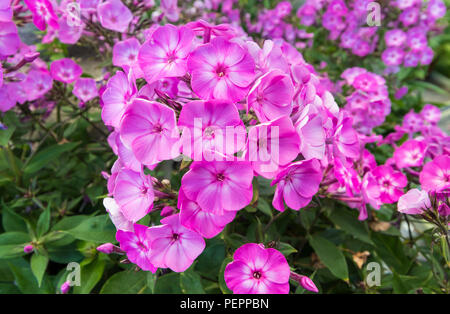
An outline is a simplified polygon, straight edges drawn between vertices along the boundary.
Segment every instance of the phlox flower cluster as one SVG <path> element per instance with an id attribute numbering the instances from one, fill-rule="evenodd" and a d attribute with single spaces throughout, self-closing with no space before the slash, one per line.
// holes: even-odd
<path id="1" fill-rule="evenodd" d="M 402 0 L 390 1 L 388 6 L 382 6 L 379 10 L 371 6 L 372 2 L 368 0 L 345 1 L 341 0 L 308 0 L 297 10 L 297 15 L 300 19 L 300 23 L 306 26 L 315 25 L 320 25 L 329 31 L 329 38 L 339 42 L 339 46 L 360 57 L 369 55 L 377 51 L 381 52 L 381 58 L 390 73 L 398 71 L 399 66 L 410 67 L 416 67 L 420 65 L 430 65 L 434 54 L 428 43 L 429 38 L 440 31 L 437 21 L 444 17 L 446 10 L 443 0 L 434 0 L 426 1 L 418 0 L 410 1 Z M 375 25 L 377 13 L 380 25 Z"/>

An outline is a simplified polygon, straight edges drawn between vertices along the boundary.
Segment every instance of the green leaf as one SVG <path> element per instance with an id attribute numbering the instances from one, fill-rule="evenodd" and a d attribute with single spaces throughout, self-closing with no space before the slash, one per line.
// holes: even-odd
<path id="1" fill-rule="evenodd" d="M 28 232 L 28 231 L 27 225 L 24 219 L 19 215 L 14 212 L 10 209 L 3 205 L 2 220 L 3 227 L 5 231 L 9 232 L 11 231 Z"/>
<path id="2" fill-rule="evenodd" d="M 29 266 L 25 267 L 19 266 L 14 263 L 9 263 L 9 266 L 14 276 L 15 282 L 22 293 L 27 294 L 36 294 L 49 293 L 53 290 L 50 282 L 44 278 L 42 288 L 39 288 L 38 284 Z"/>
<path id="3" fill-rule="evenodd" d="M 155 290 L 156 280 L 157 282 L 157 276 L 156 272 L 154 275 L 152 272 L 147 272 L 147 290 L 148 292 L 153 294 Z"/>
<path id="4" fill-rule="evenodd" d="M 126 270 L 121 272 L 116 273 L 109 278 L 105 283 L 101 289 L 100 294 L 135 294 L 142 293 L 147 287 L 147 272 L 141 271 Z"/>
<path id="5" fill-rule="evenodd" d="M 332 274 L 341 279 L 348 282 L 349 280 L 348 269 L 347 264 L 345 258 L 343 254 L 336 245 L 324 238 L 317 235 L 309 236 L 308 239 L 310 244 L 319 257 L 322 263 L 330 270 Z"/>
<path id="6" fill-rule="evenodd" d="M 378 256 L 389 266 L 393 269 L 399 274 L 405 275 L 408 271 L 414 260 L 407 257 L 402 243 L 398 237 L 391 236 L 378 233 L 373 233 L 372 239 L 375 244 L 375 250 Z"/>
<path id="7" fill-rule="evenodd" d="M 271 218 L 273 217 L 271 206 L 269 205 L 267 201 L 262 198 L 259 198 L 258 201 L 257 208 L 262 212 Z"/>
<path id="8" fill-rule="evenodd" d="M 30 266 L 33 273 L 38 282 L 38 286 L 41 287 L 42 280 L 46 270 L 49 261 L 48 257 L 44 255 L 37 252 L 35 252 L 31 258 Z"/>
<path id="9" fill-rule="evenodd" d="M 218 276 L 219 287 L 223 294 L 232 294 L 232 292 L 227 286 L 224 277 L 224 272 L 226 267 L 229 263 L 233 261 L 234 260 L 230 257 L 227 257 L 227 258 L 223 260 Z"/>
<path id="10" fill-rule="evenodd" d="M 4 146 L 5 147 L 7 146 L 10 139 L 16 129 L 16 127 L 14 126 L 7 126 L 9 127 L 5 130 L 0 130 L 0 146 Z"/>
<path id="11" fill-rule="evenodd" d="M 335 208 L 331 213 L 329 219 L 336 225 L 346 232 L 352 235 L 356 238 L 362 241 L 373 245 L 373 243 L 369 236 L 368 230 L 365 227 L 364 223 L 357 220 L 356 216 L 349 213 L 347 209 L 343 208 Z"/>
<path id="12" fill-rule="evenodd" d="M 287 257 L 291 254 L 298 252 L 296 249 L 289 244 L 288 243 L 280 242 L 277 246 L 277 250 L 281 252 L 285 257 Z"/>
<path id="13" fill-rule="evenodd" d="M 105 243 L 108 242 L 116 242 L 115 238 L 116 230 L 114 226 L 111 222 L 108 215 L 102 215 L 98 216 L 95 216 L 83 221 L 79 225 L 72 229 L 65 231 L 77 239 L 88 241 Z"/>
<path id="14" fill-rule="evenodd" d="M 63 152 L 70 151 L 80 144 L 73 142 L 75 143 L 56 144 L 46 148 L 41 151 L 32 157 L 32 158 L 25 167 L 23 171 L 27 174 L 32 174 L 40 170 L 51 163 L 54 160 L 58 159 Z"/>
<path id="15" fill-rule="evenodd" d="M 91 292 L 91 291 L 100 280 L 103 274 L 105 266 L 105 260 L 101 258 L 96 258 L 94 261 L 86 265 L 81 265 L 81 269 L 80 280 L 81 278 L 80 286 L 74 286 L 74 293 L 79 294 L 87 294 Z"/>
<path id="16" fill-rule="evenodd" d="M 225 246 L 222 240 L 214 239 L 207 241 L 206 248 L 198 258 L 195 266 L 195 270 L 204 276 L 212 280 L 216 280 L 218 273 L 222 264 L 222 262 L 225 257 Z"/>
<path id="17" fill-rule="evenodd" d="M 192 265 L 189 269 L 182 273 L 180 273 L 180 285 L 182 292 L 182 293 L 189 294 L 204 294 L 205 292 L 201 282 L 201 278 L 199 274 L 194 271 Z"/>
<path id="18" fill-rule="evenodd" d="M 180 286 L 180 274 L 178 273 L 170 273 L 165 275 L 158 277 L 157 281 L 156 281 L 154 293 L 157 294 L 181 294 L 182 292 Z"/>
<path id="19" fill-rule="evenodd" d="M 39 238 L 42 236 L 49 230 L 50 226 L 50 221 L 51 215 L 50 210 L 50 206 L 48 206 L 41 214 L 39 217 L 37 224 L 37 237 Z"/>

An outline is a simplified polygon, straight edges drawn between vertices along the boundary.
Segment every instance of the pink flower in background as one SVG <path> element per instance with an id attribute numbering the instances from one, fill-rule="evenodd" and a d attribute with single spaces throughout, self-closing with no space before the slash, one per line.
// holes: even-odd
<path id="1" fill-rule="evenodd" d="M 0 22 L 8 22 L 12 20 L 13 15 L 13 11 L 11 7 L 11 0 L 0 0 Z"/>
<path id="2" fill-rule="evenodd" d="M 334 132 L 333 141 L 333 152 L 335 157 L 346 157 L 356 159 L 360 156 L 360 145 L 358 137 L 358 134 L 352 126 L 352 117 L 341 117 L 341 120 L 338 124 Z"/>
<path id="3" fill-rule="evenodd" d="M 0 87 L 0 111 L 5 112 L 9 110 L 15 106 L 17 101 L 15 94 L 16 91 L 13 84 L 2 84 L 4 85 Z"/>
<path id="4" fill-rule="evenodd" d="M 162 268 L 169 268 L 176 272 L 182 272 L 189 268 L 194 260 L 201 254 L 205 247 L 205 241 L 199 234 L 181 225 L 179 214 L 175 214 L 161 220 L 161 225 L 152 227 L 147 230 L 147 236 L 150 241 L 150 261 L 156 266 Z"/>
<path id="5" fill-rule="evenodd" d="M 177 0 L 161 0 L 160 5 L 161 10 L 164 14 L 164 15 L 169 21 L 174 22 L 178 21 L 179 17 L 179 13 L 180 9 L 179 9 L 177 4 Z"/>
<path id="6" fill-rule="evenodd" d="M 78 97 L 81 101 L 83 103 L 85 103 L 94 98 L 98 96 L 98 91 L 95 80 L 91 78 L 79 78 L 74 85 L 73 92 L 74 95 Z"/>
<path id="7" fill-rule="evenodd" d="M 178 207 L 180 210 L 180 221 L 183 226 L 198 233 L 205 238 L 213 238 L 223 230 L 225 226 L 233 220 L 236 214 L 235 212 L 227 211 L 222 215 L 217 215 L 213 213 L 202 210 L 200 206 L 195 202 L 188 199 L 184 194 L 182 189 L 180 189 L 178 197 Z"/>
<path id="8" fill-rule="evenodd" d="M 235 251 L 232 262 L 227 265 L 225 269 L 224 276 L 227 287 L 235 294 L 285 294 L 289 293 L 289 285 L 290 269 L 285 257 L 278 251 L 272 248 L 264 248 L 263 244 L 249 243 L 243 245 Z"/>
<path id="9" fill-rule="evenodd" d="M 118 42 L 114 45 L 113 50 L 113 60 L 112 58 L 113 65 L 121 67 L 125 70 L 127 70 L 127 67 L 131 67 L 135 76 L 135 78 L 139 78 L 143 77 L 143 73 L 139 65 L 138 60 L 138 56 L 141 45 L 137 39 L 133 37 L 123 41 Z"/>
<path id="10" fill-rule="evenodd" d="M 309 104 L 303 110 L 301 115 L 298 119 L 295 125 L 297 132 L 300 137 L 300 151 L 305 158 L 306 159 L 310 159 L 315 158 L 321 160 L 324 156 L 325 152 L 326 134 L 322 123 L 322 119 L 320 115 L 309 115 L 309 113 L 312 108 Z"/>
<path id="11" fill-rule="evenodd" d="M 156 272 L 157 268 L 149 259 L 151 253 L 150 244 L 150 240 L 147 234 L 148 228 L 147 226 L 136 224 L 134 224 L 134 231 L 130 232 L 122 230 L 118 230 L 116 234 L 116 238 L 120 245 L 120 249 L 126 252 L 128 259 L 135 264 L 139 266 L 142 270 L 147 271 Z"/>
<path id="12" fill-rule="evenodd" d="M 403 62 L 404 54 L 403 50 L 394 46 L 383 51 L 382 55 L 382 59 L 385 64 L 389 66 L 397 66 L 401 64 Z"/>
<path id="13" fill-rule="evenodd" d="M 399 212 L 406 214 L 410 214 L 414 215 L 416 214 L 420 214 L 427 209 L 431 207 L 430 199 L 427 192 L 422 190 L 415 189 L 411 189 L 405 194 L 400 197 L 398 201 L 397 207 Z"/>
<path id="14" fill-rule="evenodd" d="M 250 163 L 238 160 L 239 161 L 215 161 L 211 162 L 197 161 L 192 163 L 190 169 L 183 177 L 181 181 L 181 187 L 185 195 L 190 199 L 194 201 L 205 211 L 219 215 L 223 215 L 227 211 L 238 211 L 250 203 L 253 196 L 253 189 L 252 185 L 253 175 L 253 171 Z"/>
<path id="15" fill-rule="evenodd" d="M 72 45 L 77 43 L 82 36 L 85 25 L 79 21 L 73 23 L 70 26 L 68 22 L 69 16 L 63 15 L 58 19 L 59 26 L 59 30 L 58 28 L 56 35 L 61 42 L 66 44 L 70 44 Z M 52 32 L 50 28 L 47 32 L 47 36 Z M 50 42 L 54 41 L 52 37 L 49 41 Z M 56 32 L 54 29 L 53 32 Z"/>
<path id="16" fill-rule="evenodd" d="M 108 82 L 106 88 L 101 97 L 103 103 L 102 114 L 102 119 L 106 125 L 109 125 L 119 129 L 125 111 L 134 99 L 137 89 L 133 75 L 131 70 L 127 76 L 123 71 L 118 71 Z"/>
<path id="17" fill-rule="evenodd" d="M 179 132 L 176 123 L 175 112 L 170 108 L 159 103 L 136 98 L 127 110 L 122 122 L 120 132 L 123 143 L 132 150 L 137 159 L 142 163 L 146 165 L 152 165 L 161 161 L 174 158 L 179 155 Z"/>
<path id="18" fill-rule="evenodd" d="M 371 172 L 367 172 L 362 179 L 361 190 L 364 202 L 371 205 L 374 209 L 379 209 L 382 204 L 380 197 L 381 195 L 380 188 L 376 179 Z M 367 218 L 366 216 L 364 219 Z"/>
<path id="19" fill-rule="evenodd" d="M 54 11 L 53 4 L 48 0 L 23 0 L 33 14 L 33 21 L 35 25 L 39 30 L 44 31 L 47 25 L 57 30 L 59 26 L 58 22 L 58 18 Z"/>
<path id="20" fill-rule="evenodd" d="M 115 200 L 120 207 L 120 209 L 126 219 L 133 222 L 136 222 L 145 216 L 153 207 L 154 194 L 151 177 L 145 175 L 141 172 L 137 172 L 124 168 L 122 168 L 118 173 L 116 180 L 113 194 Z"/>
<path id="21" fill-rule="evenodd" d="M 133 223 L 125 217 L 120 209 L 119 205 L 117 203 L 113 198 L 107 197 L 103 199 L 103 204 L 110 217 L 111 220 L 115 226 L 117 230 L 131 231 L 132 233 L 133 229 Z"/>
<path id="22" fill-rule="evenodd" d="M 149 84 L 162 78 L 171 77 L 181 77 L 185 75 L 187 70 L 187 59 L 194 37 L 193 31 L 184 26 L 179 27 L 169 24 L 156 29 L 149 40 L 141 47 L 138 57 L 139 64 L 143 72 L 146 79 Z"/>
<path id="23" fill-rule="evenodd" d="M 269 178 L 275 177 L 278 171 L 282 168 L 287 165 L 298 156 L 300 149 L 300 140 L 291 120 L 288 116 L 286 116 L 252 127 L 249 132 L 249 138 L 246 159 L 252 162 L 252 166 L 255 172 L 262 176 Z"/>
<path id="24" fill-rule="evenodd" d="M 439 19 L 445 16 L 446 11 L 446 7 L 444 1 L 440 0 L 430 0 L 428 4 L 427 11 L 428 15 L 434 19 Z"/>
<path id="25" fill-rule="evenodd" d="M 450 189 L 450 157 L 447 155 L 441 155 L 436 157 L 425 165 L 420 173 L 420 181 L 422 188 L 426 191 L 433 191 L 437 192 L 444 191 Z"/>
<path id="26" fill-rule="evenodd" d="M 214 153 L 221 153 L 228 156 L 233 156 L 233 154 L 244 148 L 246 139 L 246 130 L 239 116 L 238 110 L 234 104 L 228 101 L 216 100 L 208 101 L 193 101 L 185 104 L 181 110 L 178 122 L 179 127 L 183 129 L 182 141 L 183 145 L 183 154 L 187 155 L 195 160 L 212 160 Z M 227 127 L 237 132 L 231 136 L 227 132 Z"/>
<path id="27" fill-rule="evenodd" d="M 397 202 L 400 196 L 404 194 L 403 189 L 407 184 L 407 178 L 404 174 L 399 171 L 395 171 L 392 167 L 386 165 L 376 166 L 372 173 L 377 181 L 380 188 L 380 199 L 383 203 L 387 203 L 389 204 Z"/>
<path id="28" fill-rule="evenodd" d="M 134 171 L 139 172 L 140 172 L 142 168 L 142 164 L 140 162 L 134 155 L 133 151 L 129 148 L 124 145 L 122 141 L 119 132 L 115 137 L 115 143 L 117 147 L 117 151 L 116 153 L 119 157 L 123 166 Z"/>
<path id="29" fill-rule="evenodd" d="M 217 37 L 212 39 L 210 43 L 200 46 L 191 53 L 188 59 L 188 68 L 191 75 L 191 84 L 194 92 L 203 99 L 228 99 L 229 101 L 236 102 L 243 99 L 249 90 L 249 86 L 253 81 L 255 73 L 255 64 L 253 58 L 240 46 L 221 37 Z"/>
<path id="30" fill-rule="evenodd" d="M 29 72 L 25 81 L 23 84 L 26 85 L 27 93 L 29 101 L 33 101 L 45 95 L 52 88 L 53 84 L 53 80 L 49 73 L 37 70 L 33 70 Z"/>
<path id="31" fill-rule="evenodd" d="M 0 64 L 0 88 L 2 87 L 3 83 L 3 69 L 1 63 Z"/>
<path id="32" fill-rule="evenodd" d="M 411 139 L 405 142 L 399 147 L 395 149 L 393 156 L 395 161 L 398 168 L 412 167 L 416 167 L 421 166 L 424 158 L 427 147 L 427 143 Z"/>
<path id="33" fill-rule="evenodd" d="M 322 179 L 322 173 L 320 163 L 315 159 L 309 159 L 311 160 L 295 162 L 291 164 L 277 175 L 276 179 L 272 181 L 272 185 L 277 184 L 272 204 L 278 211 L 284 211 L 283 199 L 289 208 L 296 210 L 304 207 L 309 204 L 313 197 L 318 191 L 320 183 Z"/>
<path id="34" fill-rule="evenodd" d="M 424 120 L 433 125 L 435 125 L 440 121 L 441 117 L 441 112 L 439 108 L 430 104 L 426 104 L 423 108 L 420 113 Z"/>
<path id="35" fill-rule="evenodd" d="M 12 22 L 0 22 L 0 56 L 7 56 L 15 54 L 19 49 L 21 43 L 16 25 Z"/>
<path id="36" fill-rule="evenodd" d="M 386 32 L 384 36 L 387 47 L 401 47 L 406 41 L 406 34 L 400 29 L 394 29 Z"/>
<path id="37" fill-rule="evenodd" d="M 292 101 L 294 93 L 294 87 L 289 76 L 285 75 L 280 70 L 273 70 L 260 77 L 256 80 L 247 97 L 248 109 L 253 109 L 260 122 L 266 122 L 290 114 L 292 110 Z"/>
<path id="38" fill-rule="evenodd" d="M 121 0 L 108 0 L 99 4 L 97 8 L 98 16 L 100 22 L 103 27 L 107 29 L 119 32 L 125 32 L 133 18 L 132 14 L 128 7 L 123 4 Z"/>
<path id="39" fill-rule="evenodd" d="M 71 59 L 67 58 L 63 58 L 52 62 L 50 66 L 50 72 L 54 80 L 69 84 L 74 82 L 80 77 L 84 70 L 76 63 Z"/>

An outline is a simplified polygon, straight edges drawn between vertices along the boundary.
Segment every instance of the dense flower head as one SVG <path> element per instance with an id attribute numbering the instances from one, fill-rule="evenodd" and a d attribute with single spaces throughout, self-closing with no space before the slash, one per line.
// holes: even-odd
<path id="1" fill-rule="evenodd" d="M 236 294 L 285 294 L 289 293 L 289 283 L 290 269 L 285 257 L 278 251 L 272 248 L 266 248 L 261 244 L 249 243 L 242 246 L 236 250 L 233 256 L 233 261 L 226 266 L 224 276 L 228 288 Z"/>

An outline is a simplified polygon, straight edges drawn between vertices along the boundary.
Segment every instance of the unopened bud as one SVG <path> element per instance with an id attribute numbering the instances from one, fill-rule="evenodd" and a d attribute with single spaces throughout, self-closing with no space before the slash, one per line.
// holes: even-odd
<path id="1" fill-rule="evenodd" d="M 446 217 L 450 215 L 450 207 L 445 203 L 441 203 L 443 204 L 439 205 L 438 210 L 440 216 Z"/>
<path id="2" fill-rule="evenodd" d="M 65 282 L 61 285 L 61 286 L 60 290 L 62 294 L 67 294 L 70 288 L 70 283 L 71 282 L 67 281 Z"/>
<path id="3" fill-rule="evenodd" d="M 161 211 L 160 215 L 163 217 L 166 217 L 172 215 L 175 211 L 173 207 L 169 206 L 165 206 Z"/>
<path id="4" fill-rule="evenodd" d="M 302 287 L 307 290 L 310 291 L 317 293 L 318 291 L 318 289 L 314 283 L 310 278 L 306 276 L 302 276 L 302 277 L 299 282 Z"/>
<path id="5" fill-rule="evenodd" d="M 28 254 L 29 253 L 31 253 L 34 249 L 33 245 L 29 244 L 30 245 L 26 245 L 24 248 L 24 252 Z"/>
<path id="6" fill-rule="evenodd" d="M 116 246 L 111 243 L 106 243 L 96 247 L 97 251 L 107 254 L 118 253 L 122 254 L 124 252 L 120 249 L 121 248 Z"/>

